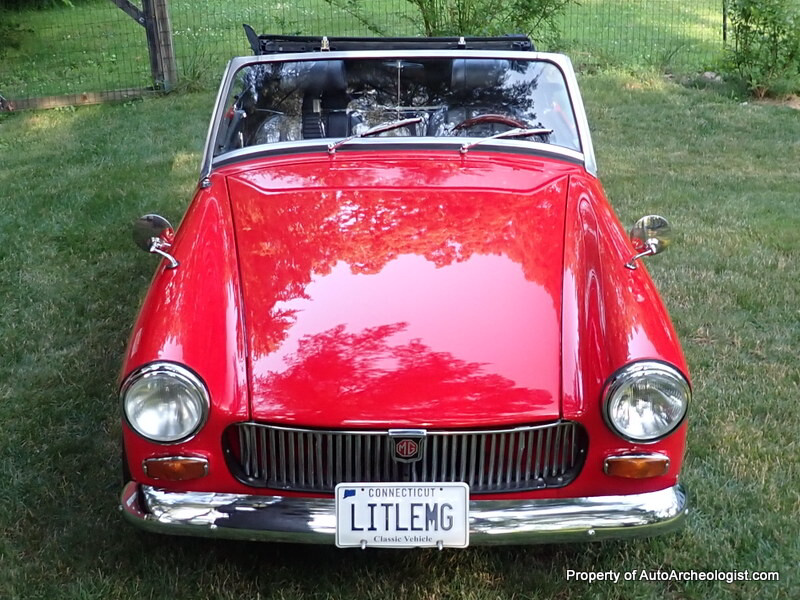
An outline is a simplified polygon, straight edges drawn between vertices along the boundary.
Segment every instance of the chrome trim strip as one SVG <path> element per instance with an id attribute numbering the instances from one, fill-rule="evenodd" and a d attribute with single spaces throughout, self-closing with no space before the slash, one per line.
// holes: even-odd
<path id="1" fill-rule="evenodd" d="M 211 185 L 210 176 L 212 168 L 211 163 L 213 155 L 213 145 L 218 133 L 219 126 L 221 122 L 227 96 L 227 90 L 235 72 L 234 62 L 232 59 L 226 66 L 217 94 L 211 116 L 204 146 L 204 151 L 201 164 L 200 177 L 200 186 L 206 188 Z"/>
<path id="2" fill-rule="evenodd" d="M 597 167 L 589 128 L 584 106 L 571 61 L 566 55 L 538 52 L 469 50 L 393 50 L 391 51 L 355 51 L 315 53 L 302 53 L 237 57 L 230 60 L 223 75 L 217 95 L 208 130 L 200 171 L 200 182 L 211 175 L 213 164 L 213 148 L 225 111 L 225 103 L 236 72 L 243 66 L 275 62 L 294 62 L 320 60 L 332 60 L 350 58 L 410 58 L 414 57 L 443 58 L 491 58 L 515 60 L 548 61 L 560 69 L 564 77 L 575 115 L 582 152 L 579 154 L 588 173 L 596 177 Z M 438 138 L 414 138 L 418 143 L 420 139 L 430 140 Z M 491 142 L 489 146 L 510 141 Z M 321 144 L 322 148 L 327 151 L 327 144 Z M 398 138 L 387 138 L 395 143 Z M 303 142 L 291 142 L 302 146 Z M 469 141 L 475 138 L 465 138 Z"/>
<path id="3" fill-rule="evenodd" d="M 427 435 L 427 429 L 388 429 L 388 437 L 423 437 Z"/>
<path id="4" fill-rule="evenodd" d="M 418 435 L 424 431 L 426 436 L 435 435 L 439 436 L 478 435 L 497 434 L 521 432 L 526 432 L 530 430 L 546 430 L 554 427 L 575 424 L 576 421 L 555 420 L 532 425 L 512 426 L 485 429 L 367 429 L 363 430 L 355 429 L 318 429 L 248 421 L 234 423 L 238 426 L 251 426 L 262 427 L 278 431 L 329 434 L 339 435 L 386 436 L 393 431 L 414 432 L 416 433 L 405 433 L 401 435 Z"/>
<path id="5" fill-rule="evenodd" d="M 588 120 L 579 86 L 578 85 L 576 75 L 569 57 L 562 55 L 556 55 L 562 57 L 569 68 L 567 68 L 562 64 L 559 65 L 567 83 L 568 92 L 572 101 L 573 110 L 578 128 L 578 132 L 582 150 L 585 158 L 584 166 L 587 172 L 596 178 L 598 171 Z"/>
<path id="6" fill-rule="evenodd" d="M 680 484 L 659 491 L 639 494 L 556 499 L 502 500 L 470 500 L 470 545 L 497 545 L 589 541 L 658 535 L 671 532 L 682 526 L 689 511 L 686 493 Z M 120 509 L 127 520 L 144 529 L 160 533 L 234 539 L 304 543 L 334 544 L 335 530 L 334 499 L 191 492 L 169 492 L 129 481 L 122 491 Z"/>

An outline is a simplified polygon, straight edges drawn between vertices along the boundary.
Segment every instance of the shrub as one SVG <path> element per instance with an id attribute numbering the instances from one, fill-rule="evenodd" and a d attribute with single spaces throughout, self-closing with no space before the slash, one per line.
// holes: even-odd
<path id="1" fill-rule="evenodd" d="M 731 51 L 732 65 L 753 94 L 759 97 L 772 93 L 781 94 L 800 90 L 800 7 L 795 0 L 731 0 L 730 12 L 734 38 L 734 46 Z"/>
<path id="2" fill-rule="evenodd" d="M 406 0 L 417 8 L 421 16 L 423 33 L 427 36 L 494 35 L 512 33 L 526 33 L 538 42 L 553 44 L 559 38 L 556 20 L 564 11 L 569 4 L 577 4 L 576 0 Z M 365 6 L 369 0 L 324 0 L 328 3 L 346 11 L 375 33 L 383 35 L 386 33 L 381 26 L 368 16 Z"/>

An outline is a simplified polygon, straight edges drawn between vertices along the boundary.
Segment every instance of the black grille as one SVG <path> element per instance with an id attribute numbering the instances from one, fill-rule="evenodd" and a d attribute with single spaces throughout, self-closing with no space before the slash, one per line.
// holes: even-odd
<path id="1" fill-rule="evenodd" d="M 331 493 L 339 482 L 467 482 L 472 493 L 500 493 L 564 486 L 571 482 L 580 471 L 587 450 L 587 438 L 584 430 L 578 423 L 563 421 L 549 424 L 482 431 L 427 431 L 422 440 L 422 458 L 416 462 L 398 462 L 392 457 L 395 438 L 387 431 L 326 431 L 249 423 L 235 424 L 226 434 L 226 452 L 231 470 L 236 478 L 250 486 L 284 490 Z"/>

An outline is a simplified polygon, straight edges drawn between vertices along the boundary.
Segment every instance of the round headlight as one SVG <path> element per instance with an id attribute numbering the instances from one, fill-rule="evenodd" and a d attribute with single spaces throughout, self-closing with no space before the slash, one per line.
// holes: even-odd
<path id="1" fill-rule="evenodd" d="M 677 428 L 685 416 L 691 396 L 691 392 L 687 381 L 677 370 L 663 363 L 651 361 L 642 361 L 626 366 L 614 375 L 607 385 L 605 400 L 605 417 L 607 422 L 616 433 L 627 440 L 638 442 L 651 442 L 662 438 Z"/>
<path id="2" fill-rule="evenodd" d="M 138 434 L 150 440 L 161 443 L 173 443 L 185 440 L 196 432 L 205 421 L 209 408 L 209 397 L 205 386 L 199 378 L 186 368 L 170 363 L 153 363 L 136 371 L 127 378 L 121 389 L 121 395 L 124 413 L 128 423 Z"/>

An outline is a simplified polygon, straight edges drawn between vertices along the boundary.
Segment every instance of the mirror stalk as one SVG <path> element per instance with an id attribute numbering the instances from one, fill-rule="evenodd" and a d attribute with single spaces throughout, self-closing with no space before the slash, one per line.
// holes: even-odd
<path id="1" fill-rule="evenodd" d="M 150 253 L 159 255 L 168 261 L 166 268 L 173 269 L 179 266 L 179 262 L 170 254 L 166 251 L 171 248 L 174 232 L 169 222 L 164 218 L 155 214 L 147 214 L 140 218 L 134 223 L 133 230 L 133 238 L 136 244 L 143 250 Z"/>
<path id="2" fill-rule="evenodd" d="M 151 244 L 148 252 L 161 256 L 170 262 L 165 268 L 172 269 L 178 267 L 180 263 L 171 255 L 166 251 L 172 246 L 160 238 L 151 238 Z"/>

